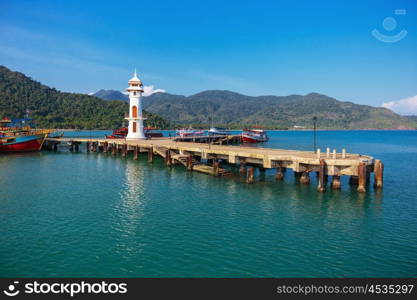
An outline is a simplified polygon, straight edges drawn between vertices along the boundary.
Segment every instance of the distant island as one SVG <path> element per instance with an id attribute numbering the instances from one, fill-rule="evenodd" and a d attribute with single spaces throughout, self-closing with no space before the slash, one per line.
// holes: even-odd
<path id="1" fill-rule="evenodd" d="M 269 129 L 307 129 L 313 126 L 313 117 L 317 116 L 317 126 L 321 129 L 417 129 L 417 116 L 406 117 L 401 116 L 385 108 L 363 105 L 340 101 L 322 94 L 312 93 L 305 95 L 273 96 L 264 96 L 252 97 L 229 91 L 219 90 L 209 90 L 189 96 L 177 95 L 166 93 L 156 93 L 144 98 L 145 115 L 148 119 L 146 125 L 162 129 L 177 128 L 190 125 L 195 128 L 207 128 L 211 125 L 233 129 L 257 126 Z M 91 95 L 72 93 L 65 93 L 46 86 L 18 72 L 14 72 L 0 65 L 0 118 L 7 117 L 15 118 L 22 117 L 27 108 L 31 111 L 31 116 L 40 128 L 117 129 L 123 125 L 123 119 L 128 110 L 125 95 L 119 91 L 101 90 Z"/>
<path id="2" fill-rule="evenodd" d="M 190 96 L 176 95 L 165 93 L 157 93 L 144 98 L 144 105 L 145 109 L 166 119 L 174 125 L 188 125 L 206 128 L 212 123 L 217 126 L 240 129 L 246 127 L 255 125 L 270 129 L 305 129 L 313 127 L 313 116 L 317 116 L 317 127 L 324 129 L 417 129 L 417 117 L 413 116 L 407 117 L 399 115 L 386 108 L 355 104 L 351 102 L 343 102 L 322 94 L 312 93 L 305 95 L 273 96 L 264 96 L 252 97 L 229 91 L 221 90 L 209 90 Z M 102 90 L 94 94 L 98 98 L 126 101 L 125 95 L 119 91 L 107 90 Z"/>

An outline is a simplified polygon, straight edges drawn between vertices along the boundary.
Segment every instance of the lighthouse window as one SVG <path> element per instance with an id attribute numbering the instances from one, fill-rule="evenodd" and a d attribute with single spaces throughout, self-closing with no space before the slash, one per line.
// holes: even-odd
<path id="1" fill-rule="evenodd" d="M 134 92 L 135 97 L 136 96 L 136 92 Z"/>
<path id="2" fill-rule="evenodd" d="M 137 131 L 136 128 L 136 122 L 133 122 L 133 132 L 135 133 Z"/>
<path id="3" fill-rule="evenodd" d="M 133 118 L 137 118 L 137 112 L 138 114 L 137 106 L 133 106 L 132 109 L 132 116 Z"/>

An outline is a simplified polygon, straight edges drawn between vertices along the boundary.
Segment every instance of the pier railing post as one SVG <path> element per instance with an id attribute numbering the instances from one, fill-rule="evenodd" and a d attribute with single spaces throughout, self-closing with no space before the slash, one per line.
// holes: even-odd
<path id="1" fill-rule="evenodd" d="M 374 187 L 377 188 L 382 188 L 383 186 L 383 173 L 384 167 L 383 163 L 379 160 L 375 160 L 374 171 Z"/>
<path id="2" fill-rule="evenodd" d="M 366 168 L 366 164 L 363 162 L 361 162 L 358 167 L 358 186 L 357 191 L 361 193 L 365 193 L 366 191 L 366 187 L 365 189 L 366 184 L 366 180 L 367 174 L 366 176 L 367 171 Z"/>
<path id="3" fill-rule="evenodd" d="M 320 159 L 320 165 L 318 175 L 318 182 L 317 191 L 321 192 L 325 192 L 326 191 L 326 187 L 325 174 L 326 164 L 324 159 Z"/>

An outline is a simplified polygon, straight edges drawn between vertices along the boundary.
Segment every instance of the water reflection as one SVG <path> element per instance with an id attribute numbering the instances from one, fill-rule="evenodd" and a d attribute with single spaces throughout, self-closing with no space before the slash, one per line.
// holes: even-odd
<path id="1" fill-rule="evenodd" d="M 125 168 L 125 177 L 119 192 L 119 200 L 115 208 L 115 214 L 117 219 L 114 225 L 114 228 L 118 235 L 117 239 L 118 241 L 118 247 L 123 251 L 137 251 L 137 249 L 131 249 L 131 245 L 128 239 L 136 237 L 140 228 L 140 222 L 144 215 L 145 199 L 145 193 L 146 189 L 145 182 L 145 172 L 136 161 L 126 161 Z"/>

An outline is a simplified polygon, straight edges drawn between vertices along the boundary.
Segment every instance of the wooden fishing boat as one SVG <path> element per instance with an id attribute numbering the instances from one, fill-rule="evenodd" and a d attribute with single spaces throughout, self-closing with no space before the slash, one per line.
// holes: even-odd
<path id="1" fill-rule="evenodd" d="M 242 140 L 243 142 L 252 143 L 256 143 L 265 142 L 269 140 L 269 139 L 265 130 L 259 129 L 245 129 L 242 133 Z"/>

